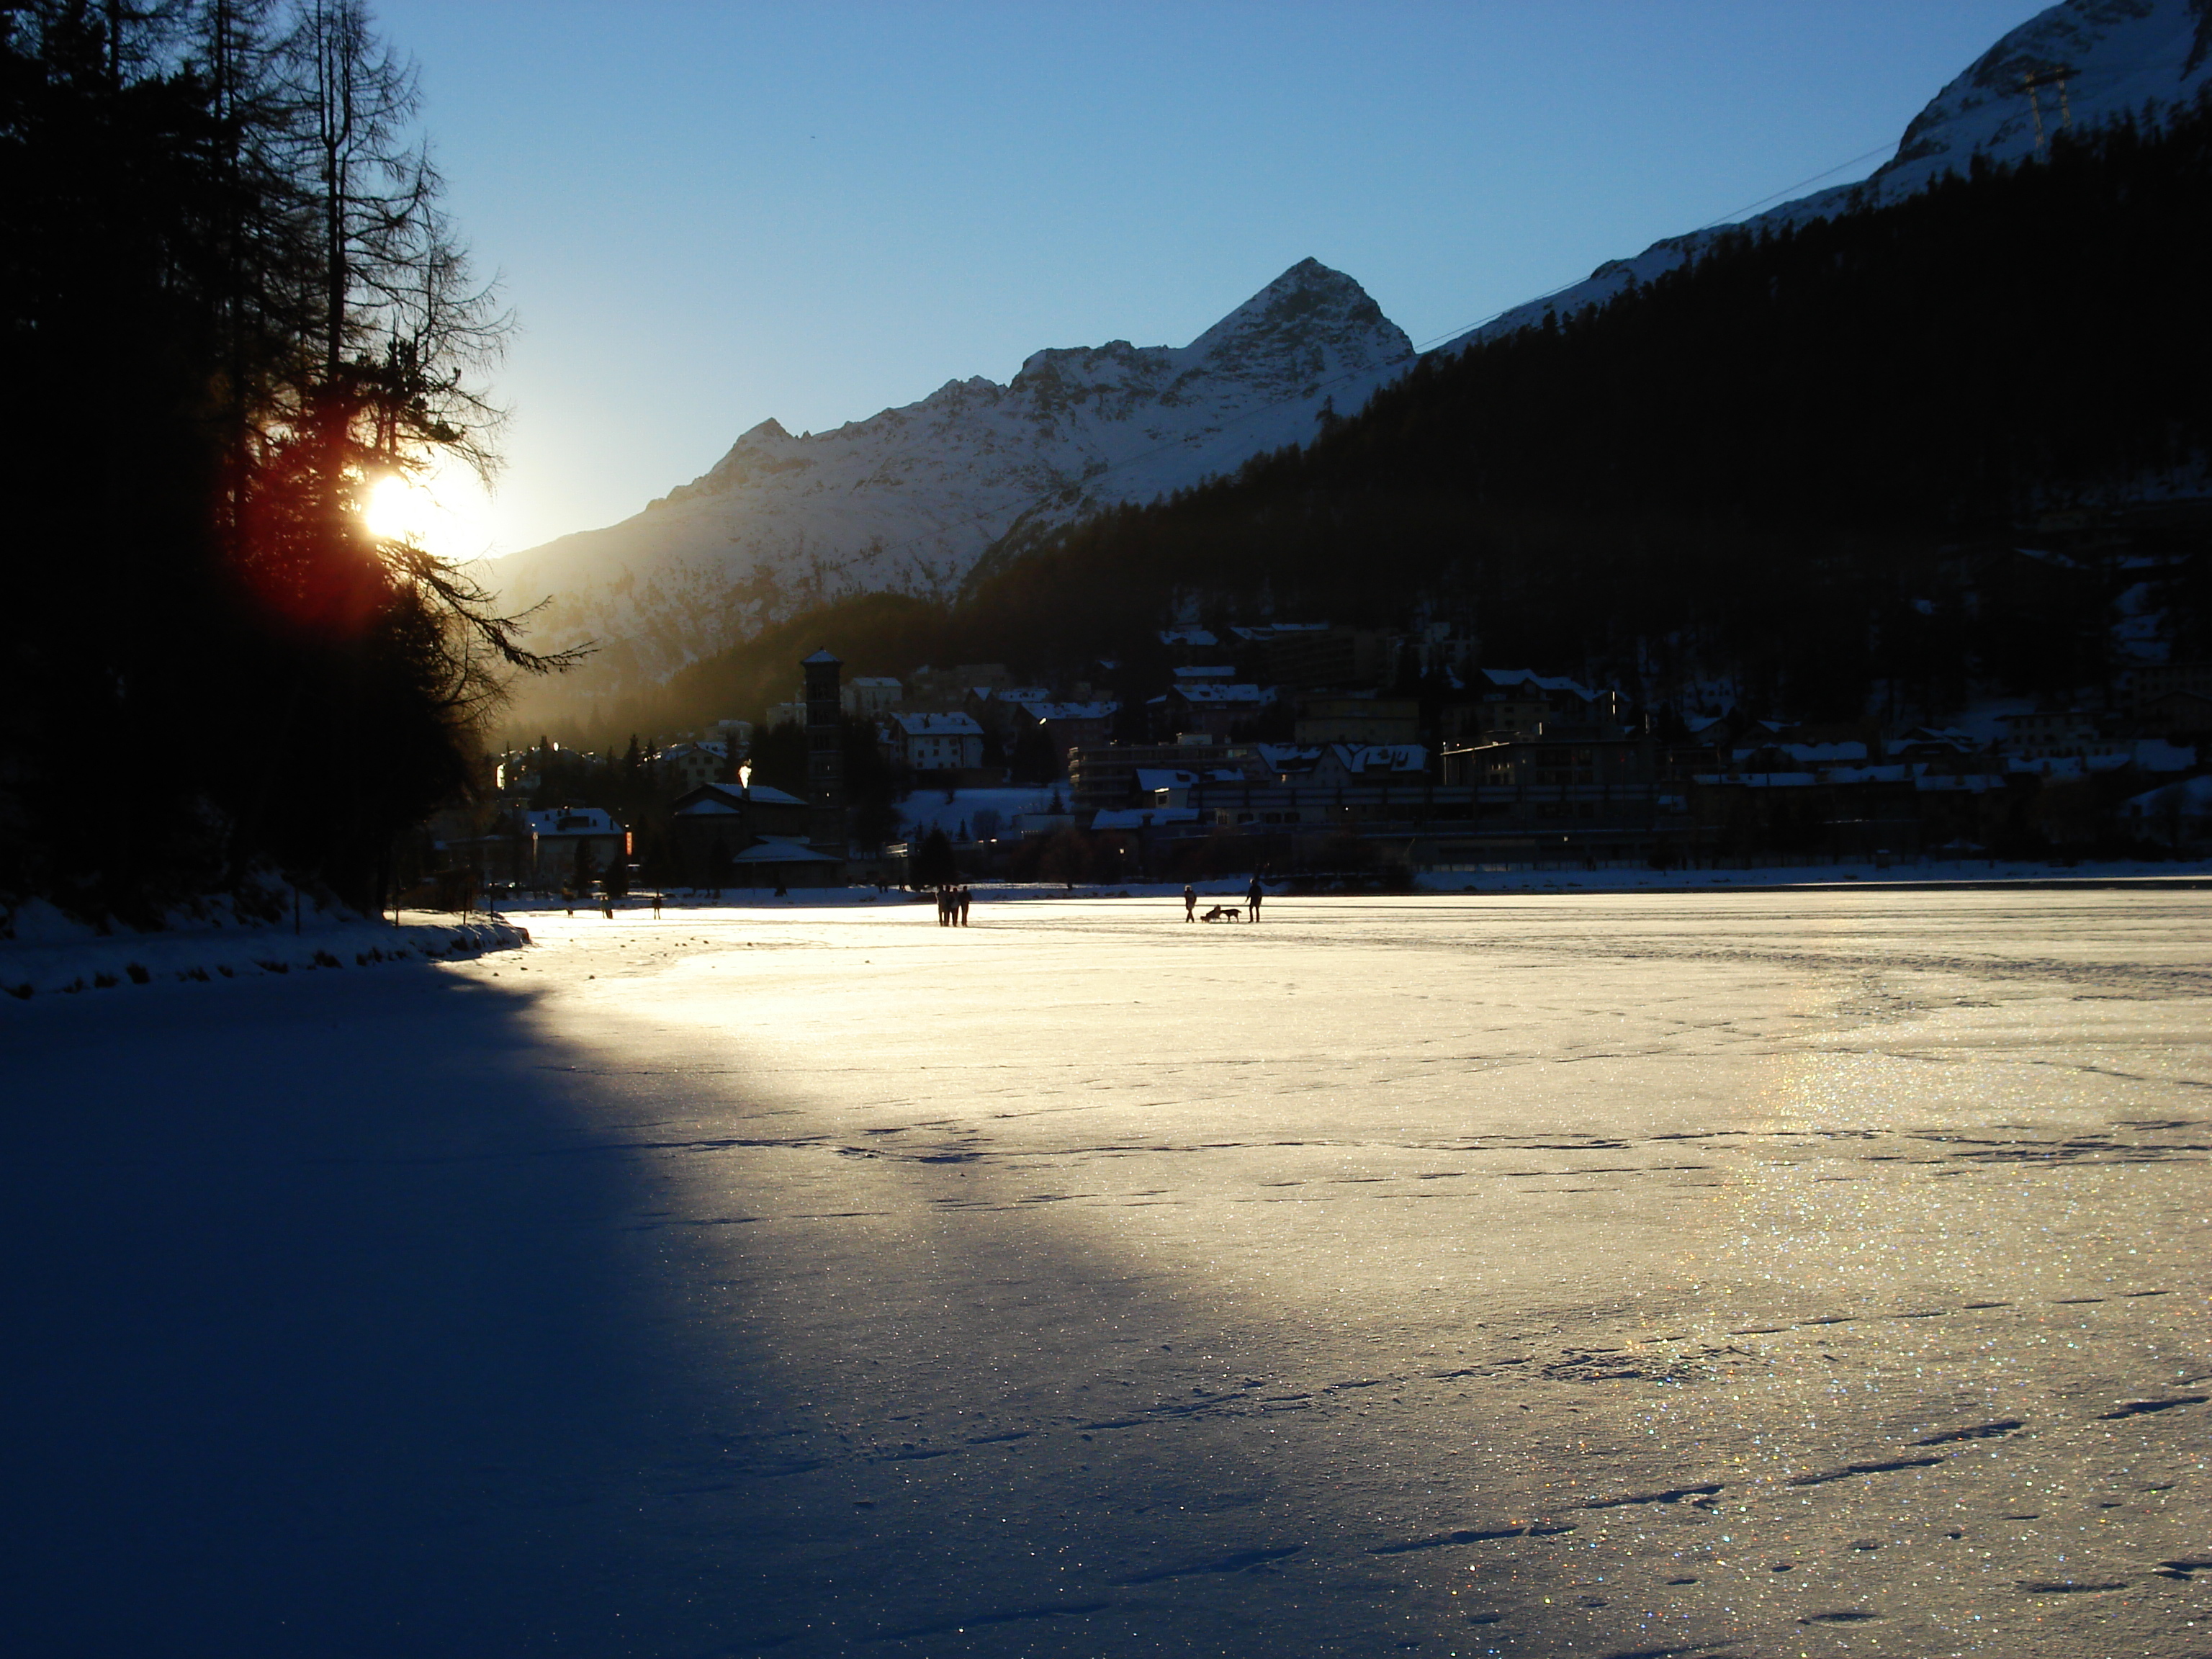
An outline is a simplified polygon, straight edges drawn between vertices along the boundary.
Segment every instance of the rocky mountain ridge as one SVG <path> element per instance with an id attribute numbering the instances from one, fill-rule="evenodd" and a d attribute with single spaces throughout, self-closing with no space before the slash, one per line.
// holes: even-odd
<path id="1" fill-rule="evenodd" d="M 550 594 L 539 637 L 602 641 L 587 674 L 605 687 L 657 678 L 774 618 L 844 592 L 878 589 L 949 593 L 992 544 L 1022 526 L 1051 525 L 1116 502 L 1147 501 L 1310 434 L 1328 409 L 1352 410 L 1414 361 L 1413 344 L 1352 278 L 1307 258 L 1182 348 L 1138 347 L 1120 339 L 1098 347 L 1037 351 L 1006 386 L 980 377 L 950 382 L 925 399 L 829 432 L 794 437 L 772 419 L 749 429 L 712 470 L 621 525 L 567 537 L 496 566 L 502 591 L 521 604 Z"/>

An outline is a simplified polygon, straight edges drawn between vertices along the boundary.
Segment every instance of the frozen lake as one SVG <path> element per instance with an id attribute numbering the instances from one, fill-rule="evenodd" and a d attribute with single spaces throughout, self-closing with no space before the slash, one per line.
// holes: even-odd
<path id="1" fill-rule="evenodd" d="M 9 1407 L 7 1646 L 43 1655 L 1703 1655 L 2200 1656 L 2212 1650 L 2206 1158 L 2212 1121 L 2212 892 L 2131 890 L 1279 900 L 1258 927 L 1186 926 L 1171 900 L 979 904 L 966 931 L 938 928 L 929 905 L 530 919 L 538 946 L 459 964 L 130 989 L 1 1009 Z"/>

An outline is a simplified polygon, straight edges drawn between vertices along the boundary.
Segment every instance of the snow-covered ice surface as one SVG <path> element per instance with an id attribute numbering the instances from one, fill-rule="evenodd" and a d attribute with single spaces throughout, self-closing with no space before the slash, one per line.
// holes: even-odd
<path id="1" fill-rule="evenodd" d="M 39 1000 L 9 1024 L 0 1075 L 11 1119 L 5 1182 L 8 1649 L 44 1655 L 1576 1654 L 2191 1656 L 2205 1650 L 2208 1353 L 2204 1163 L 2212 1141 L 2212 894 L 2171 885 L 2082 891 L 1672 893 L 1273 901 L 1260 927 L 1188 927 L 1169 900 L 984 904 L 959 932 L 908 906 L 532 918 L 536 946 L 459 964 Z"/>

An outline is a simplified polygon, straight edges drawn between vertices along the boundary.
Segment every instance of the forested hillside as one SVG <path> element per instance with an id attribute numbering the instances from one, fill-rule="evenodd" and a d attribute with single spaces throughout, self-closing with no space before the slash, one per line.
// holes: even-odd
<path id="1" fill-rule="evenodd" d="M 1689 266 L 1580 316 L 1430 360 L 1309 446 L 1254 461 L 1237 477 L 1149 507 L 1117 509 L 988 563 L 954 606 L 884 597 L 830 607 L 680 675 L 658 705 L 630 711 L 660 726 L 786 695 L 794 646 L 827 644 L 868 672 L 899 672 L 921 660 L 1007 660 L 1034 678 L 1074 677 L 1098 656 L 1121 656 L 1177 615 L 1460 624 L 1490 660 L 1538 663 L 1667 699 L 1720 684 L 1774 711 L 1814 718 L 1953 708 L 1974 683 L 2060 693 L 2113 671 L 2108 622 L 2130 552 L 2176 553 L 2153 598 L 2179 654 L 2212 653 L 2212 589 L 2187 509 L 2134 507 L 2207 491 L 2212 319 L 2203 301 L 2203 224 L 2212 201 L 2212 115 L 2202 104 L 2158 128 L 2125 124 L 2054 143 L 2045 159 L 1951 179 L 1904 201 L 1718 246 Z"/>
<path id="2" fill-rule="evenodd" d="M 1066 655 L 1097 649 L 1177 592 L 1217 605 L 1381 622 L 1424 608 L 1470 620 L 1492 658 L 1579 665 L 1614 676 L 1740 665 L 1807 714 L 1851 712 L 1876 678 L 1903 677 L 1940 701 L 1964 672 L 2080 684 L 2100 671 L 2102 607 L 2087 592 L 2020 577 L 1997 556 L 2063 507 L 2111 507 L 2180 478 L 2202 494 L 2211 429 L 2212 310 L 2203 304 L 2203 223 L 2212 203 L 2212 116 L 2202 107 L 2160 134 L 2125 126 L 2056 147 L 2047 161 L 1947 182 L 1900 204 L 1722 246 L 1692 266 L 1582 317 L 1427 362 L 1331 434 L 1168 506 L 1094 520 L 980 586 L 970 603 L 1006 639 L 1039 638 Z M 2174 618 L 2187 652 L 2208 647 L 2201 581 Z"/>

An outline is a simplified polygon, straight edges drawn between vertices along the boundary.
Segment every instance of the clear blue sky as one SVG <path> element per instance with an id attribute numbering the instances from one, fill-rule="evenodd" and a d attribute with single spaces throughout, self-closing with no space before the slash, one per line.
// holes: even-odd
<path id="1" fill-rule="evenodd" d="M 1352 275 L 1423 344 L 1667 235 L 1700 226 L 1893 140 L 1917 108 L 2005 31 L 2042 9 L 2031 0 L 1519 0 L 1335 3 L 702 3 L 382 0 L 382 28 L 422 63 L 426 118 L 461 229 L 484 268 L 501 271 L 523 328 L 497 385 L 514 410 L 506 476 L 486 531 L 495 553 L 617 520 L 710 466 L 741 431 L 772 414 L 793 431 L 837 426 L 978 373 L 1002 381 L 1041 346 L 1182 343 L 1306 255 Z"/>

